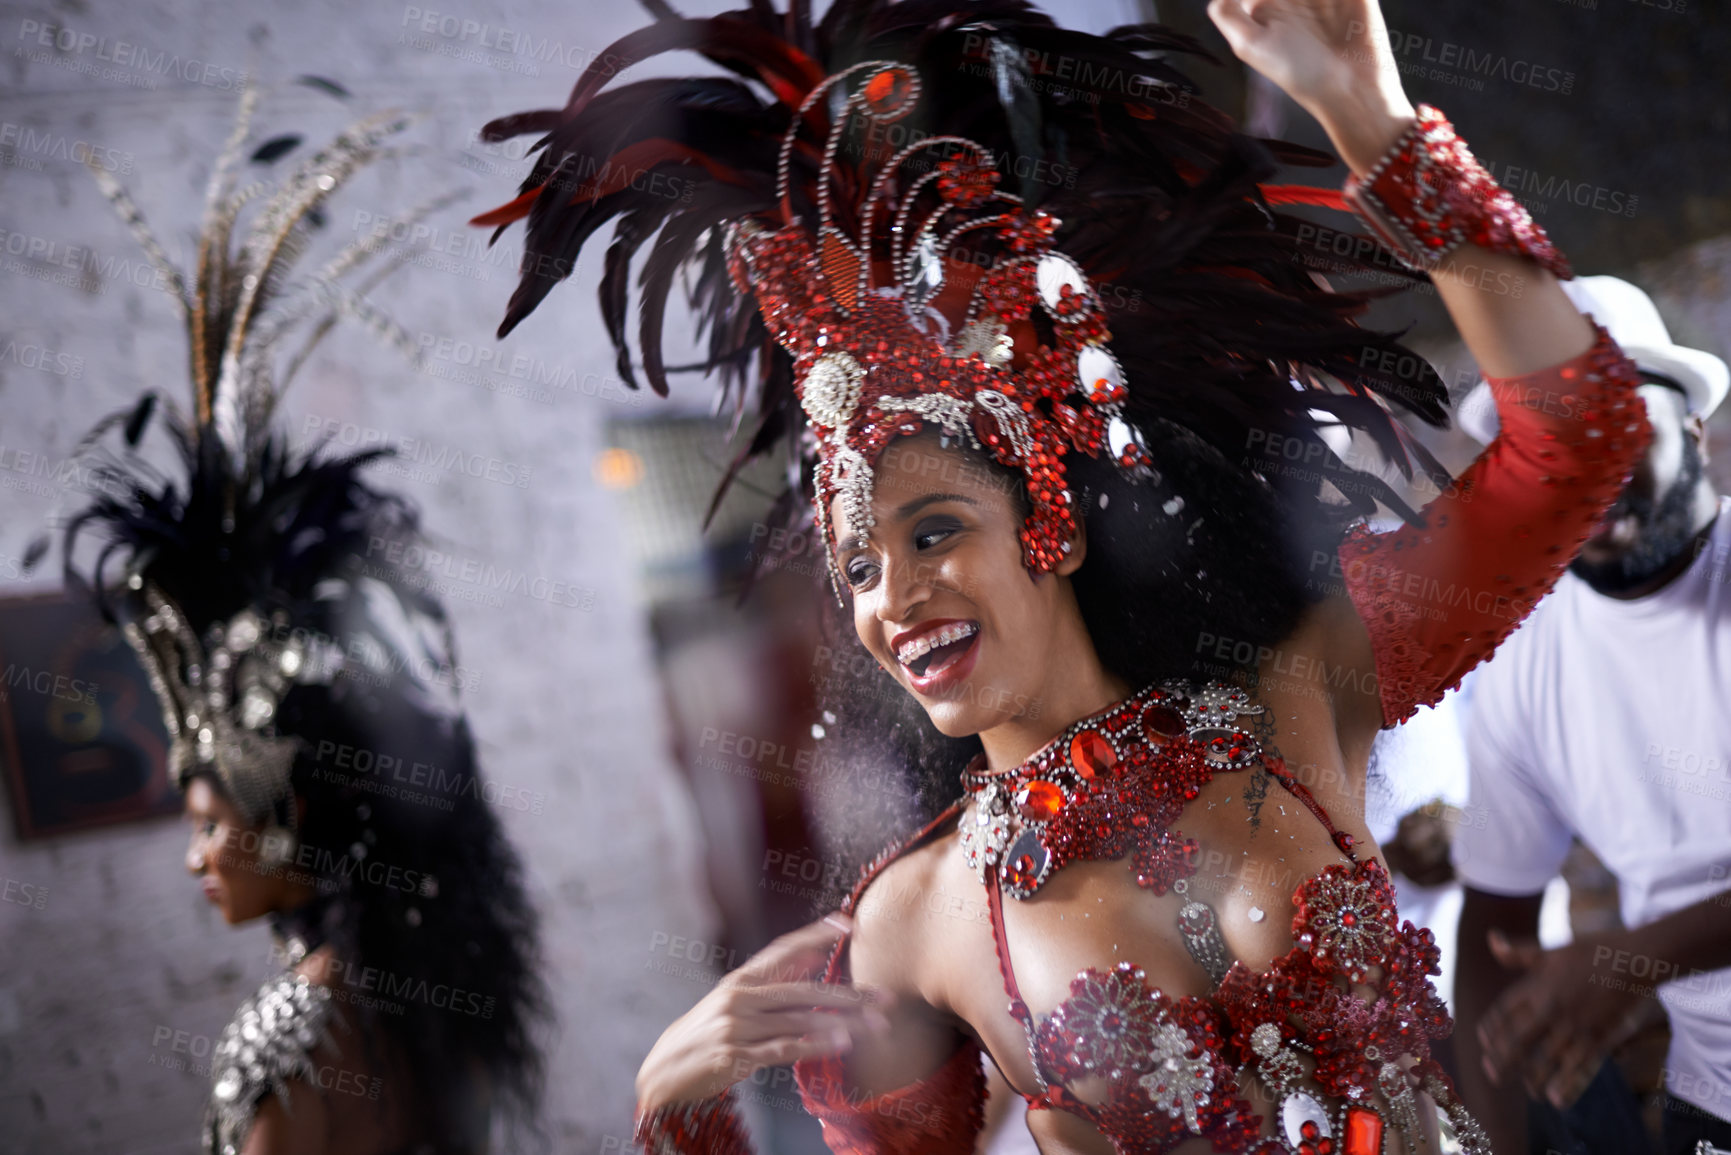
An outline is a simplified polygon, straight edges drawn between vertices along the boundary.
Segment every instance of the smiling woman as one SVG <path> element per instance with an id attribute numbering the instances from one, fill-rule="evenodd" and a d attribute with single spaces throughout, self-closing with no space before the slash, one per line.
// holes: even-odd
<path id="1" fill-rule="evenodd" d="M 1449 1032 L 1429 933 L 1401 921 L 1362 808 L 1372 738 L 1436 699 L 1508 634 L 1584 540 L 1647 439 L 1632 367 L 1556 286 L 1567 265 L 1434 110 L 1407 102 L 1373 1 L 1215 0 L 1209 11 L 1237 53 L 1315 115 L 1352 171 L 1343 199 L 1413 268 L 1426 270 L 1499 395 L 1504 439 L 1420 515 L 1343 460 L 1323 474 L 1285 472 L 1264 450 L 1291 440 L 1334 463 L 1323 426 L 1359 427 L 1402 467 L 1428 467 L 1391 408 L 1441 420 L 1439 382 L 1390 375 L 1410 353 L 1352 322 L 1364 298 L 1333 291 L 1276 203 L 1328 203 L 1322 191 L 1265 187 L 1277 165 L 1323 158 L 1238 134 L 1170 63 L 1192 45 L 1155 25 L 1078 35 L 1014 0 L 837 0 L 819 26 L 763 8 L 704 21 L 668 17 L 614 47 L 627 60 L 685 46 L 750 79 L 645 80 L 605 92 L 613 71 L 585 73 L 566 108 L 497 120 L 489 134 L 546 133 L 522 195 L 481 222 L 528 221 L 526 269 L 503 329 L 533 309 L 603 221 L 619 218 L 600 294 L 623 353 L 629 255 L 649 238 L 642 355 L 657 386 L 666 293 L 685 262 L 702 268 L 695 299 L 729 393 L 762 405 L 751 452 L 796 433 L 810 507 L 856 640 L 895 689 L 837 696 L 834 740 L 900 750 L 887 764 L 933 784 L 922 825 L 873 859 L 836 919 L 778 939 L 664 1032 L 639 1071 L 639 1138 L 656 1152 L 740 1152 L 747 1142 L 725 1092 L 764 1066 L 790 1062 L 834 1152 L 918 1154 L 971 1150 L 982 1125 L 984 1056 L 1029 1105 L 1028 1126 L 1042 1151 L 1385 1155 L 1489 1150 L 1430 1047 Z M 596 154 L 693 173 L 700 194 L 674 207 L 577 174 Z M 998 157 L 1060 157 L 1073 180 L 1044 187 L 1018 164 L 1014 192 Z M 1411 523 L 1383 536 L 1351 523 L 1383 500 Z M 1055 92 L 1040 74 L 1079 59 L 1088 80 Z M 975 893 L 984 917 L 931 917 Z M 906 121 L 921 130 L 886 148 L 882 130 Z M 1236 659 L 1200 678 L 1197 658 Z"/>
<path id="2" fill-rule="evenodd" d="M 1307 607 L 1322 599 L 1326 582 L 1304 582 L 1294 561 L 1307 537 L 1299 511 L 1182 427 L 1154 420 L 1144 436 L 1160 475 L 1131 478 L 1111 464 L 1079 455 L 1068 467 L 1080 526 L 1075 545 L 1050 582 L 1020 566 L 1017 532 L 1028 512 L 1025 484 L 1020 474 L 936 430 L 897 440 L 879 461 L 874 495 L 877 525 L 871 538 L 840 542 L 838 565 L 851 594 L 851 619 L 827 643 L 837 651 L 860 653 L 861 661 L 838 661 L 823 706 L 836 717 L 827 740 L 856 758 L 911 770 L 908 784 L 928 818 L 954 797 L 956 770 L 981 750 L 979 733 L 1020 716 L 1039 728 L 1041 717 L 1077 704 L 1043 696 L 1031 684 L 1050 668 L 1065 688 L 1091 660 L 1078 650 L 1074 627 L 1080 627 L 1112 686 L 1123 690 L 1220 669 L 1218 638 L 1232 639 L 1229 651 L 1254 656 L 1290 633 Z M 905 609 L 884 601 L 917 599 L 919 623 L 899 630 L 887 624 Z M 877 850 L 845 829 L 831 836 L 864 858 Z M 1339 530 L 1320 520 L 1307 536 L 1337 546 Z M 947 645 L 933 645 L 927 631 L 954 633 Z M 1098 701 L 1099 686 L 1076 687 L 1079 696 Z"/>

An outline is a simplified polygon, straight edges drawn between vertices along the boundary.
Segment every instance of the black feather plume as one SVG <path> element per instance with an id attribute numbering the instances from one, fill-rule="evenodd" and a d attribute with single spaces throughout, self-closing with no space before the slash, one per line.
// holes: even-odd
<path id="1" fill-rule="evenodd" d="M 1334 158 L 1300 146 L 1249 138 L 1205 101 L 1177 63 L 1183 56 L 1211 59 L 1193 40 L 1155 24 L 1128 25 L 1099 36 L 1062 28 L 1023 0 L 836 0 L 814 28 L 802 3 L 783 13 L 764 0 L 718 17 L 689 20 L 656 2 L 657 23 L 617 42 L 602 58 L 637 62 L 668 51 L 693 51 L 731 75 L 720 78 L 619 80 L 599 63 L 578 80 L 565 107 L 502 117 L 483 129 L 489 140 L 536 132 L 536 161 L 516 200 L 476 220 L 497 229 L 526 221 L 524 269 L 499 331 L 504 336 L 543 300 L 599 230 L 614 222 L 599 299 L 623 378 L 636 383 L 629 329 L 631 264 L 640 257 L 638 346 L 645 375 L 657 393 L 666 389 L 660 343 L 677 273 L 694 273 L 689 299 L 725 409 L 748 438 L 733 467 L 802 431 L 788 356 L 770 340 L 752 302 L 732 290 L 721 253 L 721 222 L 751 216 L 778 227 L 775 175 L 779 145 L 799 103 L 821 80 L 865 59 L 905 61 L 921 76 L 922 96 L 905 123 L 908 132 L 965 136 L 988 148 L 1027 198 L 1062 221 L 1054 246 L 1080 262 L 1105 296 L 1114 352 L 1126 370 L 1132 422 L 1177 422 L 1232 461 L 1244 460 L 1259 431 L 1316 443 L 1325 424 L 1365 431 L 1399 469 L 1444 475 L 1393 414 L 1442 423 L 1447 390 L 1427 365 L 1405 380 L 1384 369 L 1405 352 L 1395 335 L 1365 330 L 1356 321 L 1376 294 L 1332 290 L 1321 276 L 1388 271 L 1304 246 L 1301 219 L 1268 206 L 1261 190 L 1283 164 L 1322 165 Z M 810 221 L 827 106 L 818 103 L 793 155 L 789 200 Z M 1379 502 L 1414 515 L 1375 473 L 1345 469 L 1346 515 L 1369 514 Z M 837 187 L 859 190 L 870 178 L 850 137 L 837 155 Z M 1338 517 L 1313 484 L 1288 496 L 1320 517 Z M 599 182 L 611 166 L 660 175 L 661 181 Z M 680 181 L 676 198 L 654 190 Z"/>

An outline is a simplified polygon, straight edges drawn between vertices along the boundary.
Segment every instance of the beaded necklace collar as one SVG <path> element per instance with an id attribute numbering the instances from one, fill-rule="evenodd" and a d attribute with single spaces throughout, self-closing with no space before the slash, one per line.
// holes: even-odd
<path id="1" fill-rule="evenodd" d="M 1265 760 L 1262 744 L 1236 721 L 1263 711 L 1244 690 L 1214 681 L 1198 687 L 1179 680 L 1145 689 L 1075 723 L 1021 765 L 1007 771 L 986 771 L 982 754 L 961 775 L 971 805 L 961 818 L 960 845 L 968 865 L 987 884 L 995 872 L 1004 892 L 1017 899 L 1030 899 L 1053 873 L 1072 860 L 1113 860 L 1131 853 L 1138 884 L 1160 895 L 1195 871 L 1196 843 L 1171 829 L 1171 822 L 1217 771 L 1244 769 Z"/>

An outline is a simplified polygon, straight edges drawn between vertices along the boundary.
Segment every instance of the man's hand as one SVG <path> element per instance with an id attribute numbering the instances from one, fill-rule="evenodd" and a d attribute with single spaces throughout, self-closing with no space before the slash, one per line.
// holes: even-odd
<path id="1" fill-rule="evenodd" d="M 1607 1056 L 1638 1032 L 1664 1016 L 1654 987 L 1613 973 L 1604 963 L 1606 947 L 1623 951 L 1627 945 L 1614 936 L 1583 940 L 1547 952 L 1531 939 L 1515 941 L 1495 930 L 1488 937 L 1493 955 L 1506 968 L 1525 972 L 1497 1000 L 1478 1026 L 1485 1073 L 1499 1087 L 1518 1081 L 1532 1098 L 1544 1099 L 1561 1110 L 1574 1102 L 1591 1081 Z"/>
<path id="2" fill-rule="evenodd" d="M 1421 886 L 1438 886 L 1452 881 L 1455 876 L 1450 857 L 1451 830 L 1461 822 L 1461 810 L 1437 799 L 1403 816 L 1393 839 L 1383 844 L 1383 856 L 1389 867 Z"/>

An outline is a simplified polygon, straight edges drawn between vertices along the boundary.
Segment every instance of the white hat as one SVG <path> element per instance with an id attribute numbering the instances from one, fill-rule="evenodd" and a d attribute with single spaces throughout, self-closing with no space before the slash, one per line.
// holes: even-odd
<path id="1" fill-rule="evenodd" d="M 1709 352 L 1673 345 L 1664 323 L 1650 297 L 1635 285 L 1614 276 L 1585 276 L 1559 284 L 1579 310 L 1601 324 L 1638 368 L 1674 380 L 1683 390 L 1691 412 L 1705 418 L 1722 402 L 1731 383 L 1731 372 L 1724 361 Z M 1487 383 L 1482 380 L 1456 408 L 1456 425 L 1480 443 L 1488 444 L 1495 437 L 1499 425 L 1495 405 Z"/>

